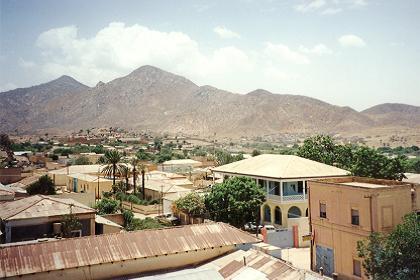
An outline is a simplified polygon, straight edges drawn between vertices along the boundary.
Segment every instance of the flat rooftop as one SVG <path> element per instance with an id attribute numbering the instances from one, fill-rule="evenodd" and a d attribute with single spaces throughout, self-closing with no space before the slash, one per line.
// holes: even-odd
<path id="1" fill-rule="evenodd" d="M 371 183 L 357 182 L 348 182 L 346 183 L 342 183 L 340 184 L 346 185 L 359 187 L 366 188 L 373 188 L 371 189 L 380 188 L 384 188 L 391 187 L 388 185 L 384 185 Z"/>
<path id="2" fill-rule="evenodd" d="M 411 186 L 410 183 L 393 180 L 377 179 L 364 177 L 360 177 L 352 176 L 353 177 L 330 178 L 326 179 L 312 180 L 311 181 L 319 183 L 338 185 L 342 185 L 361 188 L 370 189 L 383 189 L 401 187 L 407 187 Z"/>

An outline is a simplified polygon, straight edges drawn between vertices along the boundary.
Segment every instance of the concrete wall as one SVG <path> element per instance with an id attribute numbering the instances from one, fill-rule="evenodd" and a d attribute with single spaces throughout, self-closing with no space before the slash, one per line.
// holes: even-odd
<path id="1" fill-rule="evenodd" d="M 51 195 L 51 197 L 54 197 L 62 199 L 72 199 L 76 201 L 89 207 L 91 207 L 95 206 L 95 194 L 93 193 L 61 193 L 63 194 Z"/>
<path id="2" fill-rule="evenodd" d="M 298 234 L 298 247 L 310 247 L 310 240 L 305 241 L 303 240 L 303 236 L 309 235 L 310 232 L 309 227 L 309 222 L 308 217 L 304 217 L 300 218 L 289 218 L 288 221 L 288 226 L 289 230 L 292 230 L 293 226 L 297 226 Z"/>
<path id="3" fill-rule="evenodd" d="M 198 264 L 224 254 L 234 249 L 234 246 L 227 246 L 210 249 L 185 252 L 181 252 L 177 254 L 164 255 L 155 257 L 142 258 L 131 260 L 127 260 L 122 262 L 106 263 L 95 265 L 69 269 L 18 276 L 9 279 L 29 279 L 34 280 L 57 279 L 67 279 L 71 280 L 76 279 L 90 279 L 111 279 L 117 277 L 126 275 L 139 274 L 147 272 L 162 270 L 166 270 L 185 267 L 191 265 Z"/>
<path id="4" fill-rule="evenodd" d="M 9 168 L 0 168 L 0 183 L 5 185 L 9 184 L 14 183 L 22 179 L 21 175 L 22 169 L 19 167 L 13 167 Z"/>
<path id="5" fill-rule="evenodd" d="M 76 179 L 76 188 L 77 188 L 76 192 L 92 193 L 95 197 L 95 194 L 97 198 L 101 198 L 103 192 L 110 192 L 112 189 L 113 182 L 111 180 L 103 181 L 97 182 L 93 182 L 84 180 L 77 178 L 75 178 L 68 174 L 66 182 L 66 187 L 68 191 L 74 191 L 74 187 L 73 183 Z M 99 194 L 98 191 L 98 184 L 99 186 Z"/>
<path id="6" fill-rule="evenodd" d="M 411 190 L 410 186 L 402 186 L 394 188 L 361 188 L 342 185 L 324 184 L 320 182 L 310 182 L 310 211 L 312 227 L 312 232 L 315 237 L 314 247 L 319 246 L 332 249 L 334 262 L 334 271 L 339 274 L 339 279 L 367 279 L 362 273 L 362 278 L 353 276 L 353 260 L 358 260 L 356 247 L 357 241 L 366 239 L 372 231 L 387 232 L 401 222 L 404 215 L 412 211 L 411 194 Z M 353 225 L 351 222 L 351 209 L 357 209 L 359 212 L 359 225 Z M 320 202 L 326 204 L 326 218 L 320 218 Z M 315 270 L 316 259 L 315 248 L 312 255 Z"/>

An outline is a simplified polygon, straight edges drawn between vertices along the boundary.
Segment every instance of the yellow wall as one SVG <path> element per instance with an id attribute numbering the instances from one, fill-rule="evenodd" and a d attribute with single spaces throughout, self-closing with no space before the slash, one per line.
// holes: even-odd
<path id="1" fill-rule="evenodd" d="M 85 180 L 78 179 L 77 182 L 77 192 L 94 193 L 97 195 L 98 189 L 98 182 L 85 181 Z M 101 197 L 103 192 L 108 192 L 112 190 L 112 181 L 100 181 L 99 184 L 99 197 Z M 73 182 L 74 178 L 68 175 L 66 184 L 68 192 L 69 191 L 73 191 Z"/>
<path id="2" fill-rule="evenodd" d="M 327 247 L 333 249 L 334 255 L 334 271 L 339 274 L 339 279 L 367 279 L 362 272 L 362 278 L 353 276 L 353 259 L 358 260 L 356 247 L 359 240 L 363 240 L 368 237 L 372 230 L 382 232 L 390 231 L 393 227 L 401 222 L 404 215 L 412 211 L 411 194 L 411 190 L 410 186 L 401 186 L 393 188 L 360 188 L 343 185 L 329 184 L 325 184 L 321 182 L 309 182 L 310 196 L 310 217 L 312 225 L 312 231 L 315 236 L 315 242 L 312 254 L 314 269 L 316 264 L 316 254 L 315 249 L 316 245 Z M 359 225 L 351 225 L 351 208 L 359 210 Z M 320 218 L 320 202 L 326 203 L 326 218 Z"/>
<path id="3" fill-rule="evenodd" d="M 306 216 L 306 211 L 308 208 L 308 202 L 280 203 L 276 200 L 272 200 L 268 199 L 261 207 L 261 221 L 266 224 L 270 224 L 277 225 L 275 222 L 275 208 L 278 207 L 280 208 L 282 216 L 282 225 L 280 226 L 287 228 L 288 226 L 288 212 L 290 208 L 294 206 L 300 209 L 302 218 Z M 265 214 L 264 207 L 266 205 L 270 206 L 271 214 L 271 223 L 265 222 L 264 215 Z"/>

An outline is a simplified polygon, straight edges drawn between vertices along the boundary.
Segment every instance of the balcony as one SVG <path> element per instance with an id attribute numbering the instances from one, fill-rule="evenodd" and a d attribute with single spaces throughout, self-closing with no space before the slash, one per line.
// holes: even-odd
<path id="1" fill-rule="evenodd" d="M 277 201 L 282 203 L 299 202 L 303 202 L 307 201 L 307 194 L 305 194 L 301 193 L 303 194 L 289 195 L 281 196 L 269 194 L 267 196 L 268 199 Z"/>

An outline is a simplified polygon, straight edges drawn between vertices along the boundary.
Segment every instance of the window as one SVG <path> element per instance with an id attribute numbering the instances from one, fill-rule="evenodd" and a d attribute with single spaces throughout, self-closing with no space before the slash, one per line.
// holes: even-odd
<path id="1" fill-rule="evenodd" d="M 359 210 L 355 209 L 351 209 L 351 224 L 354 225 L 359 225 Z"/>
<path id="2" fill-rule="evenodd" d="M 265 181 L 261 179 L 258 179 L 258 182 L 257 182 L 259 186 L 260 186 L 265 189 Z"/>
<path id="3" fill-rule="evenodd" d="M 297 189 L 298 193 L 303 193 L 303 181 L 298 181 L 298 191 Z"/>
<path id="4" fill-rule="evenodd" d="M 274 182 L 274 194 L 278 196 L 280 196 L 280 182 Z"/>
<path id="5" fill-rule="evenodd" d="M 321 203 L 320 201 L 320 216 L 321 218 L 325 218 L 327 217 L 326 210 L 326 205 L 325 203 Z"/>
<path id="6" fill-rule="evenodd" d="M 361 277 L 361 262 L 358 260 L 353 260 L 353 275 L 360 277 Z"/>

